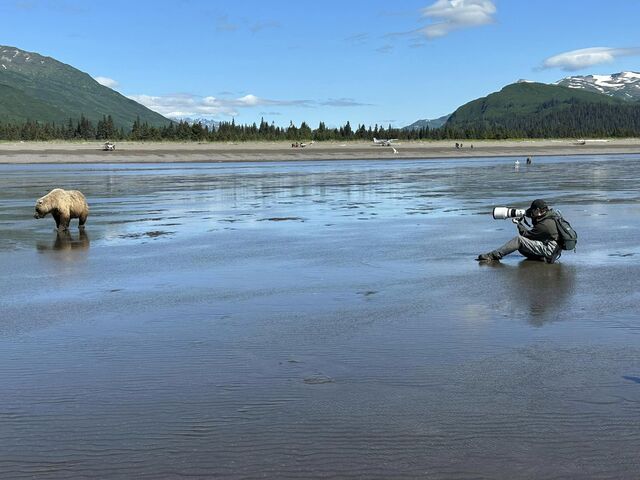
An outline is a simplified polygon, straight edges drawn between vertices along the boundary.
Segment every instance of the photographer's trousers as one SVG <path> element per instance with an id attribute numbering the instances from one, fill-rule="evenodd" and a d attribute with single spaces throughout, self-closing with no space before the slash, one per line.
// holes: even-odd
<path id="1" fill-rule="evenodd" d="M 493 252 L 495 254 L 500 258 L 501 258 L 517 250 L 523 255 L 527 257 L 541 257 L 545 259 L 551 259 L 557 247 L 557 243 L 552 240 L 546 243 L 541 241 L 533 240 L 527 238 L 521 235 L 518 235 Z"/>

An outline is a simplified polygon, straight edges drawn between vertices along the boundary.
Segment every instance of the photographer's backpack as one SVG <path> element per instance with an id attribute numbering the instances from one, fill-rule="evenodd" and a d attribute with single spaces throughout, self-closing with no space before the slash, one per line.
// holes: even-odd
<path id="1" fill-rule="evenodd" d="M 563 250 L 575 250 L 578 236 L 575 230 L 571 226 L 569 222 L 564 219 L 559 211 L 555 210 L 554 220 L 555 220 L 559 235 L 558 242 Z"/>

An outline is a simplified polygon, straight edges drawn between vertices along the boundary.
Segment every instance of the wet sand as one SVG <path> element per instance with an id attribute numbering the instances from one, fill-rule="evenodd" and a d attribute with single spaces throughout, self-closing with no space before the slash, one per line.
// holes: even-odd
<path id="1" fill-rule="evenodd" d="M 232 162 L 336 160 L 368 159 L 372 160 L 409 159 L 467 158 L 509 156 L 520 157 L 521 161 L 530 156 L 626 154 L 640 153 L 640 139 L 586 139 L 584 143 L 571 139 L 552 140 L 462 141 L 462 148 L 455 148 L 456 140 L 438 141 L 405 141 L 394 143 L 393 147 L 376 146 L 369 142 L 317 142 L 302 148 L 292 148 L 290 142 L 195 143 L 129 142 L 117 142 L 115 151 L 101 151 L 101 142 L 34 142 L 0 143 L 0 163 L 125 163 Z"/>
<path id="2" fill-rule="evenodd" d="M 640 207 L 640 155 L 546 157 L 514 170 L 514 157 L 464 160 L 300 162 L 296 163 L 0 165 L 0 478 L 227 478 L 634 479 L 640 469 L 640 336 Z M 580 235 L 577 253 L 566 252 L 558 265 L 543 265 L 513 255 L 496 265 L 477 265 L 474 256 L 502 244 L 516 232 L 511 222 L 491 219 L 494 205 L 523 206 L 539 196 L 561 209 Z M 55 234 L 52 218 L 32 219 L 34 200 L 54 186 L 83 189 L 92 207 L 85 233 Z"/>

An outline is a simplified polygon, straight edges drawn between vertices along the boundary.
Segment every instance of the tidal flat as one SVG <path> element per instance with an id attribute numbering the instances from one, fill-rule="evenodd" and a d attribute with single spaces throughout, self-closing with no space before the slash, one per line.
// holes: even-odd
<path id="1" fill-rule="evenodd" d="M 0 165 L 0 478 L 251 478 L 636 479 L 640 465 L 640 155 L 537 156 L 532 164 L 514 168 L 515 157 L 465 159 L 272 163 L 32 164 Z M 516 230 L 511 222 L 492 220 L 493 206 L 527 207 L 534 198 L 544 198 L 570 221 L 580 235 L 576 252 L 565 252 L 557 265 L 544 265 L 511 255 L 498 264 L 480 265 L 473 258 L 511 239 Z M 74 219 L 69 234 L 56 234 L 52 217 L 33 219 L 34 200 L 56 187 L 83 191 L 92 209 L 84 233 Z"/>

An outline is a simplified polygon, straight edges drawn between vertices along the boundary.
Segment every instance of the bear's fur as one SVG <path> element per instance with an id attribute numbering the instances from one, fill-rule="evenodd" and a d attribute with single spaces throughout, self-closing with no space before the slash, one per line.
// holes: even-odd
<path id="1" fill-rule="evenodd" d="M 35 207 L 35 213 L 34 218 L 42 218 L 51 213 L 56 222 L 56 226 L 59 231 L 63 231 L 68 230 L 71 218 L 79 218 L 79 229 L 84 228 L 89 212 L 89 207 L 84 196 L 80 191 L 72 190 L 54 189 L 46 195 L 37 200 Z"/>

